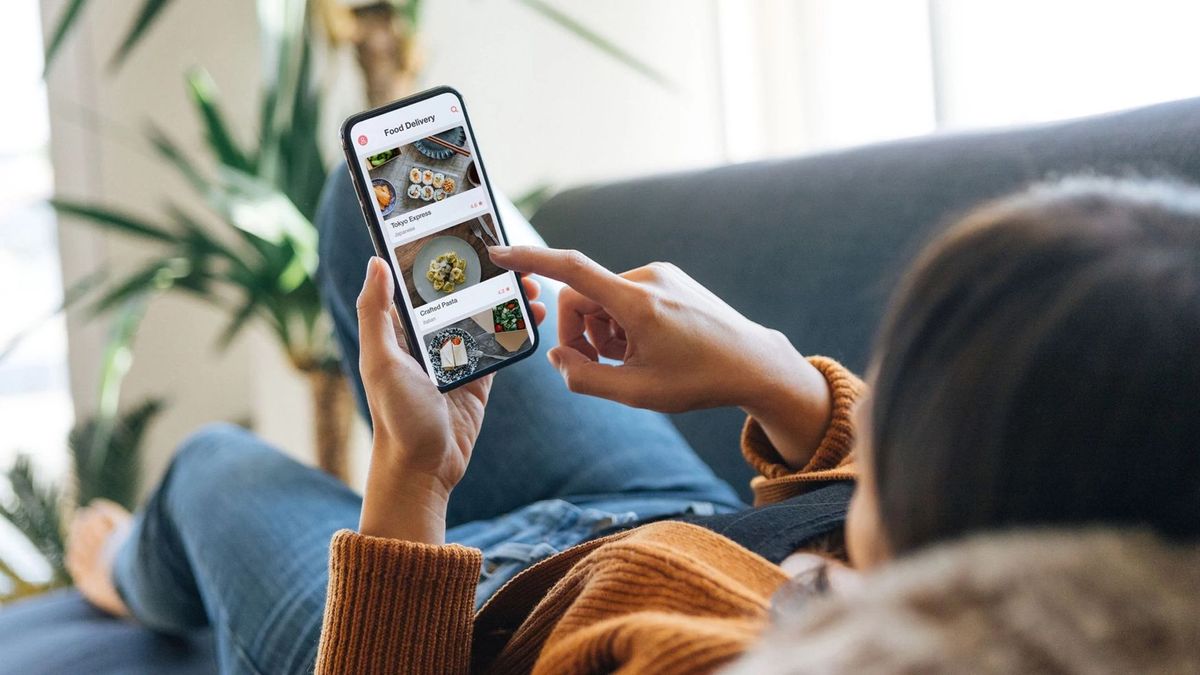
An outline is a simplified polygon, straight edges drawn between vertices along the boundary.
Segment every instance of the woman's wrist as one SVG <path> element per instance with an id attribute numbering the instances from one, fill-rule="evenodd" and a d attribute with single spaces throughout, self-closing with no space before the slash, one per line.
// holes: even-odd
<path id="1" fill-rule="evenodd" d="M 739 407 L 758 422 L 776 450 L 791 470 L 800 470 L 811 460 L 826 432 L 832 415 L 832 395 L 824 375 L 790 344 L 786 337 L 776 331 L 769 331 L 771 350 L 774 356 L 770 362 L 769 372 L 761 372 L 756 378 L 760 384 L 751 389 Z"/>
<path id="2" fill-rule="evenodd" d="M 440 477 L 417 471 L 404 471 L 391 466 L 377 466 L 375 461 L 380 455 L 374 454 L 365 489 L 359 530 L 362 534 L 435 545 L 445 544 L 446 516 L 450 489 Z"/>

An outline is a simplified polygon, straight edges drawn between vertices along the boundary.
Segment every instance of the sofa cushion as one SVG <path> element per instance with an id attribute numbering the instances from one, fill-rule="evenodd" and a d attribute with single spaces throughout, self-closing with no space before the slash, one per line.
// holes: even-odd
<path id="1" fill-rule="evenodd" d="M 0 613 L 0 661 L 2 672 L 26 675 L 56 675 L 68 673 L 120 674 L 127 675 L 170 673 L 177 675 L 216 674 L 217 668 L 210 631 L 199 631 L 185 638 L 156 634 L 130 622 L 115 619 L 92 607 L 74 589 L 64 589 L 6 606 Z"/>

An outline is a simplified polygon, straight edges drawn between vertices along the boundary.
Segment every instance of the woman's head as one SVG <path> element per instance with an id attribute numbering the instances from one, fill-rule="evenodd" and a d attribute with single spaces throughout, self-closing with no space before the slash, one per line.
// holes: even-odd
<path id="1" fill-rule="evenodd" d="M 934 242 L 916 263 L 890 305 L 876 347 L 871 397 L 861 412 L 866 432 L 860 446 L 866 471 L 848 531 L 851 553 L 863 564 L 970 533 L 1021 526 L 1106 524 L 1146 526 L 1170 537 L 1195 538 L 1200 534 L 1200 189 L 1159 181 L 1076 178 L 1041 186 L 979 208 Z"/>

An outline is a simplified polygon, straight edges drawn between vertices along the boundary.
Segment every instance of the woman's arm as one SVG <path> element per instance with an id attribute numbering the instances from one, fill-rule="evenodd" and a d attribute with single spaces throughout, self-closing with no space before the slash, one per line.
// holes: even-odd
<path id="1" fill-rule="evenodd" d="M 478 550 L 456 545 L 435 546 L 387 538 L 372 537 L 345 530 L 336 534 L 331 544 L 330 577 L 316 670 L 317 674 L 376 673 L 454 674 L 468 672 L 470 666 L 475 592 L 483 557 Z"/>
<path id="2" fill-rule="evenodd" d="M 373 449 L 358 533 L 340 531 L 331 542 L 330 575 L 317 669 L 320 673 L 463 673 L 469 669 L 475 592 L 482 558 L 478 550 L 444 544 L 446 505 L 451 491 L 463 476 L 482 422 L 492 377 L 482 378 L 442 395 L 412 357 L 405 352 L 392 301 L 394 285 L 390 270 L 381 258 L 372 258 L 357 306 L 360 337 L 360 364 L 373 426 Z M 535 302 L 531 307 L 536 322 L 544 319 L 546 309 Z M 524 281 L 529 297 L 537 297 L 537 285 Z"/>
<path id="3" fill-rule="evenodd" d="M 831 402 L 830 414 L 819 441 L 803 465 L 798 465 L 795 459 L 787 457 L 776 445 L 766 426 L 754 414 L 747 418 L 742 435 L 742 451 L 747 462 L 760 474 L 751 481 L 756 505 L 774 503 L 798 495 L 823 482 L 838 480 L 852 480 L 857 478 L 854 450 L 857 423 L 855 412 L 866 389 L 865 383 L 835 360 L 815 355 L 806 361 L 820 373 Z"/>
<path id="4" fill-rule="evenodd" d="M 795 471 L 802 470 L 812 460 L 830 424 L 833 411 L 833 398 L 829 384 L 822 372 L 796 350 L 782 333 L 772 331 L 777 346 L 772 350 L 779 355 L 779 367 L 767 376 L 767 385 L 751 391 L 740 407 L 755 420 L 785 465 Z"/>

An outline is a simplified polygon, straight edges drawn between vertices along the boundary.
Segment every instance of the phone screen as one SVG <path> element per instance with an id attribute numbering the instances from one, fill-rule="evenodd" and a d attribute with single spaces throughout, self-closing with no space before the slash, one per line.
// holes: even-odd
<path id="1" fill-rule="evenodd" d="M 508 243 L 461 96 L 444 87 L 351 118 L 344 125 L 342 139 L 377 252 L 391 263 L 397 286 L 397 299 L 413 353 L 423 363 L 432 381 L 444 391 L 518 360 L 536 349 L 537 335 L 518 276 L 492 263 L 486 247 Z"/>

